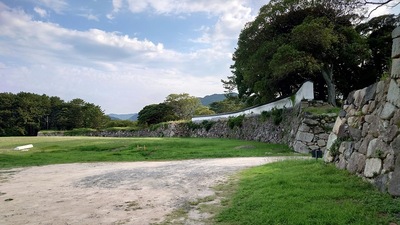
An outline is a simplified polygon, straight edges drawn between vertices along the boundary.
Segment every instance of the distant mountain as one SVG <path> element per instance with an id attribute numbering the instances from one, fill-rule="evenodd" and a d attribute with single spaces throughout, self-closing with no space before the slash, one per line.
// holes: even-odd
<path id="1" fill-rule="evenodd" d="M 133 113 L 131 114 L 108 114 L 109 117 L 113 120 L 127 120 L 136 121 L 138 116 L 138 114 L 137 113 Z"/>
<path id="2" fill-rule="evenodd" d="M 226 98 L 225 94 L 214 94 L 210 95 L 206 95 L 205 97 L 199 98 L 201 102 L 204 106 L 208 106 L 212 103 L 215 102 L 222 101 Z M 234 93 L 232 95 L 236 96 L 238 94 Z"/>

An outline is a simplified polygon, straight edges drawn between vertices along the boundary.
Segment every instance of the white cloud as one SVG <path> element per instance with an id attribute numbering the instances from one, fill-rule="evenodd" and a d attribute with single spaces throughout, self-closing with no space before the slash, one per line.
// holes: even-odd
<path id="1" fill-rule="evenodd" d="M 89 20 L 98 21 L 99 21 L 99 20 L 98 16 L 94 15 L 89 13 L 90 14 L 81 14 L 79 15 Z"/>
<path id="2" fill-rule="evenodd" d="M 48 13 L 47 15 L 47 11 L 39 7 L 34 7 L 34 11 L 41 17 L 43 18 L 47 17 Z"/>
<path id="3" fill-rule="evenodd" d="M 51 9 L 57 13 L 60 14 L 62 14 L 64 10 L 68 7 L 68 4 L 66 0 L 38 0 L 38 4 L 39 3 Z"/>
<path id="4" fill-rule="evenodd" d="M 170 49 L 166 49 L 162 43 L 155 43 L 146 39 L 142 40 L 115 32 L 108 32 L 98 29 L 91 29 L 84 31 L 73 30 L 64 28 L 57 24 L 46 22 L 34 21 L 32 17 L 21 10 L 15 10 L 0 5 L 0 33 L 1 37 L 0 46 L 0 59 L 5 58 L 10 60 L 1 63 L 0 78 L 2 82 L 2 91 L 11 91 L 16 90 L 58 96 L 66 100 L 74 98 L 82 98 L 87 101 L 100 105 L 109 113 L 113 112 L 120 113 L 138 112 L 144 105 L 162 102 L 168 94 L 186 92 L 196 96 L 202 96 L 212 93 L 219 93 L 223 91 L 219 80 L 225 77 L 230 58 L 225 52 L 210 48 L 188 53 L 181 53 Z"/>

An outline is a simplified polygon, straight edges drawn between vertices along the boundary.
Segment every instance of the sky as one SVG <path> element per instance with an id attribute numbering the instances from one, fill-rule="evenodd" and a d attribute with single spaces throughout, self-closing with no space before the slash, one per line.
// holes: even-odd
<path id="1" fill-rule="evenodd" d="M 169 94 L 188 93 L 193 96 L 199 97 L 224 92 L 221 81 L 231 75 L 232 55 L 237 44 L 239 33 L 246 23 L 253 20 L 262 5 L 267 4 L 269 0 L 84 0 L 0 0 L 0 92 L 29 92 L 42 95 L 57 96 L 66 101 L 78 98 L 101 107 L 106 114 L 113 113 L 125 114 L 139 112 L 145 105 L 162 103 Z M 378 9 L 374 14 L 386 13 L 387 9 Z"/>

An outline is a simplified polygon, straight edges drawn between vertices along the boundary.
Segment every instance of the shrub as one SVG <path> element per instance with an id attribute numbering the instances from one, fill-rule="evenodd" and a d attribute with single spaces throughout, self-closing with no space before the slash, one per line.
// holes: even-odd
<path id="1" fill-rule="evenodd" d="M 228 125 L 232 130 L 235 127 L 242 127 L 243 122 L 245 115 L 239 115 L 241 116 L 234 117 L 230 117 L 228 120 Z"/>
<path id="2" fill-rule="evenodd" d="M 84 136 L 89 134 L 87 133 L 94 132 L 97 130 L 91 128 L 77 128 L 72 130 L 66 131 L 65 130 L 64 135 L 67 136 Z"/>

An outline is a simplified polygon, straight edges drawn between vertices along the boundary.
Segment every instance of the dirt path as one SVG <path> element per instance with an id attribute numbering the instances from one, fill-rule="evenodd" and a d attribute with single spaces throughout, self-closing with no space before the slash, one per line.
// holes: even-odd
<path id="1" fill-rule="evenodd" d="M 149 224 L 162 222 L 166 215 L 192 201 L 201 198 L 214 195 L 213 186 L 226 180 L 228 176 L 244 168 L 273 162 L 285 159 L 285 157 L 256 157 L 252 158 L 234 158 L 155 162 L 109 163 L 65 164 L 0 171 L 0 225 L 36 224 Z"/>

